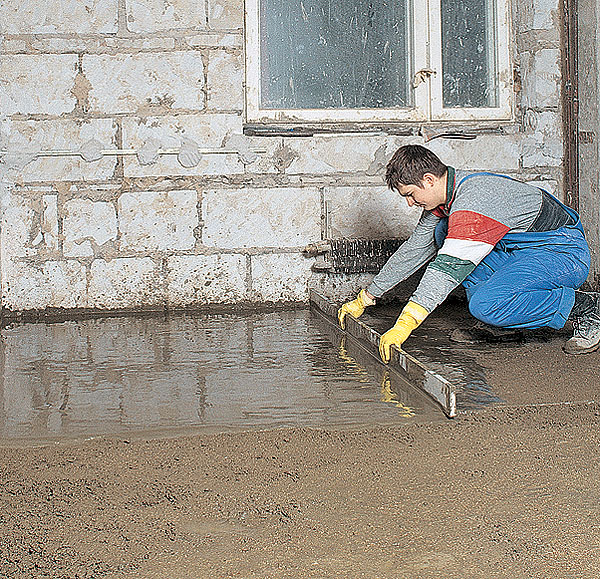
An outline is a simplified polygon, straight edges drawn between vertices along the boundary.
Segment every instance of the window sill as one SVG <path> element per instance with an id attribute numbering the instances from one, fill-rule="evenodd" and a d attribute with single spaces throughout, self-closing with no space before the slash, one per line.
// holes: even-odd
<path id="1" fill-rule="evenodd" d="M 451 124 L 446 122 L 413 124 L 405 123 L 343 123 L 339 122 L 312 124 L 245 123 L 243 127 L 243 133 L 248 136 L 271 137 L 311 137 L 316 135 L 351 134 L 403 136 L 419 136 L 424 138 L 426 142 L 436 138 L 444 138 L 466 140 L 475 139 L 478 135 L 491 134 L 509 135 L 519 132 L 521 126 L 514 121 L 483 121 L 456 123 Z"/>

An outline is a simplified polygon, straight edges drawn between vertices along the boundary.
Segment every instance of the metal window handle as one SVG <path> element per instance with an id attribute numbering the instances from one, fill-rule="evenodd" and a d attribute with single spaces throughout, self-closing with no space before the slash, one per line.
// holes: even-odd
<path id="1" fill-rule="evenodd" d="M 437 73 L 436 71 L 431 69 L 426 68 L 422 69 L 415 73 L 413 81 L 413 88 L 417 88 L 420 84 L 428 80 L 431 76 L 435 76 Z"/>

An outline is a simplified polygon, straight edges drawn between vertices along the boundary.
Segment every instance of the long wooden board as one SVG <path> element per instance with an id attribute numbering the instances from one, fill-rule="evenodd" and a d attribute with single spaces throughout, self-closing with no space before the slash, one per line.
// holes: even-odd
<path id="1" fill-rule="evenodd" d="M 392 353 L 389 367 L 399 373 L 414 387 L 422 391 L 439 404 L 444 413 L 450 418 L 456 416 L 457 412 L 456 401 L 456 389 L 454 384 L 427 367 L 421 362 L 403 350 L 392 347 Z M 380 337 L 379 333 L 360 320 L 348 315 L 346 319 L 346 332 L 368 347 L 377 351 Z M 337 325 L 337 314 L 338 306 L 312 288 L 310 294 L 311 307 L 318 309 L 331 323 Z"/>

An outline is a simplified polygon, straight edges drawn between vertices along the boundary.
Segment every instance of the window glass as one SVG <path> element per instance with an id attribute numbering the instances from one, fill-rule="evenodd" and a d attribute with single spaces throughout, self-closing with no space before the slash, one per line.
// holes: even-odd
<path id="1" fill-rule="evenodd" d="M 445 107 L 466 107 L 481 108 L 498 106 L 498 94 L 496 76 L 497 67 L 496 58 L 496 41 L 495 2 L 491 0 L 441 0 L 443 90 L 443 102 Z"/>
<path id="2" fill-rule="evenodd" d="M 412 106 L 412 90 L 410 86 L 410 25 L 409 0 L 353 0 L 260 0 L 261 109 L 352 109 L 403 108 Z"/>

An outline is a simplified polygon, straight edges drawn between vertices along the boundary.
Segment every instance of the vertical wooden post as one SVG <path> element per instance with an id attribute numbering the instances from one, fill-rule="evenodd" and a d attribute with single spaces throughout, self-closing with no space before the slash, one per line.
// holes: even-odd
<path id="1" fill-rule="evenodd" d="M 588 0 L 581 2 L 574 0 L 564 0 L 568 13 L 576 17 L 577 26 L 576 69 L 577 67 L 578 101 L 584 105 L 577 108 L 577 129 L 576 134 L 578 158 L 578 207 L 591 251 L 591 269 L 587 284 L 591 289 L 600 290 L 600 147 L 599 131 L 600 126 L 600 0 Z M 573 139 L 572 135 L 565 134 L 565 139 Z"/>
<path id="2" fill-rule="evenodd" d="M 564 184 L 565 198 L 568 205 L 576 210 L 579 210 L 579 154 L 578 115 L 579 111 L 578 88 L 578 45 L 577 0 L 561 0 L 562 9 L 561 14 L 561 64 L 562 88 L 561 93 L 564 136 Z"/>

